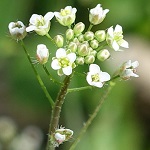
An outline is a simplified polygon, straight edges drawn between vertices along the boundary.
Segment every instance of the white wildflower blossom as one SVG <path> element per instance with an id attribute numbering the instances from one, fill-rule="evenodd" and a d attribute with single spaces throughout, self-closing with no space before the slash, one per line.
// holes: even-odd
<path id="1" fill-rule="evenodd" d="M 26 28 L 26 30 L 27 32 L 34 31 L 38 34 L 43 36 L 44 35 L 45 35 L 49 32 L 50 28 L 50 20 L 54 17 L 54 13 L 52 12 L 48 12 L 44 17 L 41 15 L 33 14 L 30 19 L 29 21 L 30 23 L 29 22 L 29 27 Z"/>
<path id="2" fill-rule="evenodd" d="M 72 70 L 75 66 L 74 62 L 76 59 L 76 55 L 75 53 L 71 53 L 67 54 L 65 49 L 61 48 L 59 48 L 56 52 L 56 57 L 54 57 L 52 61 L 51 66 L 54 70 L 62 70 L 63 74 L 68 75 L 70 75 L 72 72 Z"/>
<path id="3" fill-rule="evenodd" d="M 49 55 L 49 51 L 46 46 L 47 45 L 42 44 L 38 44 L 40 45 L 37 45 L 37 52 L 36 50 L 37 54 L 37 60 L 40 62 L 38 63 L 44 64 L 48 61 Z"/>
<path id="4" fill-rule="evenodd" d="M 115 29 L 113 31 L 113 27 L 110 27 L 107 32 L 106 39 L 107 42 L 110 47 L 111 47 L 116 51 L 118 51 L 120 46 L 126 48 L 130 47 L 128 46 L 128 42 L 123 39 L 123 35 L 121 34 L 123 34 L 122 27 L 120 25 L 116 25 Z"/>
<path id="5" fill-rule="evenodd" d="M 101 7 L 101 4 L 98 4 L 95 8 L 91 9 L 89 15 L 89 20 L 91 24 L 95 25 L 99 24 L 103 21 L 106 16 L 106 15 L 109 11 L 109 9 L 102 10 L 104 9 Z"/>
<path id="6" fill-rule="evenodd" d="M 95 86 L 100 88 L 104 85 L 105 81 L 109 81 L 110 80 L 110 76 L 107 72 L 103 72 L 101 71 L 99 66 L 96 64 L 91 64 L 89 67 L 89 73 L 88 71 L 86 79 L 89 85 Z"/>
<path id="7" fill-rule="evenodd" d="M 119 73 L 120 77 L 125 80 L 129 79 L 131 77 L 138 77 L 140 76 L 136 74 L 136 69 L 139 65 L 139 62 L 137 61 L 131 62 L 131 60 L 130 60 L 126 62 L 120 67 Z"/>
<path id="8" fill-rule="evenodd" d="M 77 9 L 75 8 L 70 7 L 72 6 L 66 6 L 65 8 L 60 10 L 60 12 L 54 12 L 54 14 L 57 20 L 61 25 L 65 26 L 69 26 L 73 23 L 74 23 L 76 16 Z"/>
<path id="9" fill-rule="evenodd" d="M 18 22 L 10 22 L 8 26 L 10 34 L 11 34 L 12 38 L 14 38 L 16 40 L 21 40 L 25 37 L 27 33 L 26 32 L 26 28 L 24 24 L 20 21 L 16 21 Z"/>

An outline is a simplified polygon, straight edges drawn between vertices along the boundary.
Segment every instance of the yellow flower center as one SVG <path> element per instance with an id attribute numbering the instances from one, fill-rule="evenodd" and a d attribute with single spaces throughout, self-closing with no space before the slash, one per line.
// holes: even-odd
<path id="1" fill-rule="evenodd" d="M 60 65 L 62 68 L 66 67 L 70 65 L 69 59 L 65 57 L 66 58 L 60 58 L 59 61 Z"/>
<path id="2" fill-rule="evenodd" d="M 98 72 L 97 74 L 92 75 L 91 77 L 93 82 L 99 82 L 100 80 Z"/>

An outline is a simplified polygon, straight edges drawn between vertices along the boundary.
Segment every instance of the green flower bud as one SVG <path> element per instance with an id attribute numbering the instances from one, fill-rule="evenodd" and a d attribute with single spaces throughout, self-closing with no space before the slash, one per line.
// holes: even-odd
<path id="1" fill-rule="evenodd" d="M 74 38 L 73 41 L 74 43 L 79 44 L 81 43 L 79 41 L 78 38 Z"/>
<path id="2" fill-rule="evenodd" d="M 99 30 L 95 32 L 95 38 L 100 42 L 104 41 L 106 39 L 106 35 L 105 30 Z"/>
<path id="3" fill-rule="evenodd" d="M 90 46 L 94 49 L 98 48 L 99 44 L 99 42 L 98 41 L 94 39 L 95 40 L 90 41 Z"/>
<path id="4" fill-rule="evenodd" d="M 85 28 L 85 27 L 84 23 L 80 22 L 75 25 L 73 30 L 76 35 L 78 35 L 82 33 Z"/>
<path id="5" fill-rule="evenodd" d="M 103 61 L 109 58 L 110 56 L 110 52 L 106 49 L 104 49 L 100 51 L 97 53 L 97 58 L 101 61 Z"/>
<path id="6" fill-rule="evenodd" d="M 94 50 L 90 52 L 90 55 L 93 55 L 95 57 L 97 53 L 97 52 L 98 51 Z"/>
<path id="7" fill-rule="evenodd" d="M 76 63 L 79 65 L 83 65 L 84 63 L 84 57 L 77 57 L 76 59 Z"/>
<path id="8" fill-rule="evenodd" d="M 95 57 L 93 55 L 89 55 L 85 57 L 85 63 L 87 64 L 91 64 L 95 61 Z"/>
<path id="9" fill-rule="evenodd" d="M 72 52 L 76 52 L 77 48 L 77 44 L 73 42 L 70 42 L 68 46 L 68 49 L 72 50 L 70 51 Z"/>
<path id="10" fill-rule="evenodd" d="M 78 37 L 79 42 L 84 42 L 84 35 L 82 34 L 81 33 Z"/>
<path id="11" fill-rule="evenodd" d="M 94 38 L 94 33 L 92 31 L 88 31 L 84 34 L 84 38 L 89 41 L 89 40 L 93 40 Z"/>
<path id="12" fill-rule="evenodd" d="M 88 46 L 86 44 L 82 44 L 78 46 L 78 55 L 83 56 L 84 56 L 88 55 L 89 51 Z"/>
<path id="13" fill-rule="evenodd" d="M 54 37 L 54 41 L 56 45 L 56 46 L 60 48 L 63 47 L 64 41 L 64 39 L 62 35 L 57 35 Z"/>
<path id="14" fill-rule="evenodd" d="M 72 29 L 67 29 L 66 34 L 66 39 L 69 40 L 73 39 L 74 37 L 74 33 Z"/>

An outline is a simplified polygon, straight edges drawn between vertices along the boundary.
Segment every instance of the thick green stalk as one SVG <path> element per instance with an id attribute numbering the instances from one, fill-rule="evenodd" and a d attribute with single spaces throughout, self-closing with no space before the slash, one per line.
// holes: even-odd
<path id="1" fill-rule="evenodd" d="M 67 90 L 71 80 L 72 75 L 68 76 L 66 76 L 64 80 L 63 84 L 60 90 L 56 99 L 54 107 L 52 111 L 51 121 L 50 123 L 49 134 L 52 135 L 54 134 L 56 129 L 57 129 L 59 125 L 59 121 L 61 109 L 64 102 L 65 97 L 67 93 Z M 47 150 L 55 150 L 55 148 L 51 142 L 50 140 L 50 136 L 48 136 L 48 141 Z"/>
<path id="2" fill-rule="evenodd" d="M 34 65 L 33 64 L 30 57 L 29 53 L 27 51 L 23 41 L 21 41 L 21 44 L 29 61 L 33 70 L 40 85 L 42 89 L 49 101 L 51 105 L 52 108 L 54 105 L 54 103 L 50 95 L 49 94 L 49 93 L 46 88 L 41 78 L 37 72 Z"/>
<path id="3" fill-rule="evenodd" d="M 107 88 L 100 100 L 99 103 L 92 114 L 91 116 L 90 114 L 90 117 L 84 125 L 75 141 L 74 142 L 71 146 L 69 150 L 74 150 L 76 146 L 80 141 L 82 137 L 86 131 L 87 129 L 90 125 L 94 119 L 96 117 L 102 106 L 102 105 L 106 99 L 112 88 L 115 84 L 115 83 L 110 82 L 110 83 Z"/>

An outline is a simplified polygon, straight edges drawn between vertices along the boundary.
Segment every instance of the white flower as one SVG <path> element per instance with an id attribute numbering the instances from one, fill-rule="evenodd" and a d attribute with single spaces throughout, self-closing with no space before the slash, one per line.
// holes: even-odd
<path id="1" fill-rule="evenodd" d="M 94 25 L 100 24 L 104 19 L 106 16 L 106 15 L 109 11 L 109 9 L 102 10 L 104 9 L 101 7 L 101 4 L 98 4 L 95 8 L 91 9 L 89 15 L 89 21 Z"/>
<path id="2" fill-rule="evenodd" d="M 109 46 L 111 47 L 116 51 L 120 50 L 119 49 L 119 46 L 126 48 L 130 47 L 128 46 L 128 42 L 123 39 L 123 35 L 121 34 L 123 34 L 122 27 L 120 25 L 116 25 L 115 29 L 113 31 L 113 27 L 110 27 L 107 32 L 106 40 Z"/>
<path id="3" fill-rule="evenodd" d="M 37 47 L 37 52 L 36 50 L 37 54 L 37 60 L 40 62 L 38 63 L 44 64 L 48 61 L 49 55 L 49 51 L 46 46 L 47 45 L 41 44 L 40 43 Z"/>
<path id="4" fill-rule="evenodd" d="M 89 84 L 93 86 L 95 86 L 101 88 L 103 85 L 105 81 L 109 81 L 110 80 L 110 76 L 107 72 L 103 72 L 101 71 L 99 66 L 96 64 L 91 64 L 89 67 L 89 73 L 88 71 L 86 79 L 88 83 Z"/>
<path id="5" fill-rule="evenodd" d="M 76 55 L 75 53 L 71 53 L 67 54 L 65 49 L 61 48 L 59 48 L 56 53 L 56 57 L 54 57 L 52 63 L 51 62 L 51 66 L 54 70 L 58 70 L 61 71 L 62 69 L 63 74 L 68 75 L 70 75 L 72 72 L 72 68 L 73 70 L 75 63 L 74 65 L 75 58 L 76 60 Z"/>
<path id="6" fill-rule="evenodd" d="M 139 62 L 137 61 L 131 62 L 131 60 L 130 60 L 126 62 L 120 67 L 119 73 L 120 77 L 125 80 L 129 79 L 131 77 L 139 77 L 139 75 L 135 74 L 136 70 L 136 69 L 139 65 Z"/>
<path id="7" fill-rule="evenodd" d="M 17 40 L 21 40 L 25 37 L 27 33 L 26 32 L 26 28 L 24 24 L 20 21 L 16 21 L 18 22 L 10 22 L 8 26 L 9 30 L 10 33 L 13 38 Z"/>
<path id="8" fill-rule="evenodd" d="M 34 31 L 38 34 L 44 36 L 42 35 L 46 35 L 49 31 L 50 27 L 50 20 L 54 17 L 54 13 L 52 12 L 48 12 L 44 17 L 41 15 L 33 14 L 30 19 L 29 21 L 30 23 L 29 22 L 29 27 L 26 28 L 26 30 L 27 32 Z"/>
<path id="9" fill-rule="evenodd" d="M 70 7 L 72 6 L 66 6 L 65 8 L 60 10 L 60 12 L 54 12 L 54 14 L 57 20 L 61 25 L 65 26 L 69 26 L 73 23 L 74 23 L 76 16 L 77 9 L 75 8 Z"/>

